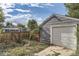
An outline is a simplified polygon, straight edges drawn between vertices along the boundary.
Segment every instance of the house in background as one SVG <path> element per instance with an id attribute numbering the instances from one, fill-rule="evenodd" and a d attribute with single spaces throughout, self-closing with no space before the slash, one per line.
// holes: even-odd
<path id="1" fill-rule="evenodd" d="M 75 50 L 77 49 L 77 35 L 76 37 L 77 29 L 77 24 L 79 24 L 79 19 L 68 17 L 61 15 L 54 14 L 54 15 L 49 16 L 41 25 L 40 39 L 41 42 L 49 43 L 52 44 L 65 47 L 65 48 L 69 48 Z"/>
<path id="2" fill-rule="evenodd" d="M 27 29 L 23 28 L 18 28 L 16 27 L 12 28 L 14 27 L 10 28 L 2 28 L 3 32 L 27 32 Z"/>
<path id="3" fill-rule="evenodd" d="M 20 29 L 18 28 L 2 28 L 3 30 L 3 32 L 20 32 Z"/>
<path id="4" fill-rule="evenodd" d="M 16 26 L 18 25 L 13 25 L 13 23 L 8 23 L 10 24 L 6 25 L 2 28 L 3 32 L 24 32 L 29 31 L 25 28 L 19 27 Z"/>

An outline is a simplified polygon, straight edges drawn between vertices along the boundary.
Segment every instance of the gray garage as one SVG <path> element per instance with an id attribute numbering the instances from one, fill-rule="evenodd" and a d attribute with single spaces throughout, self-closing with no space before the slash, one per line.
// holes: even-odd
<path id="1" fill-rule="evenodd" d="M 52 44 L 65 47 L 65 48 L 69 48 L 75 50 L 77 49 L 77 34 L 76 36 L 77 30 L 77 24 L 79 23 L 79 19 L 68 17 L 61 15 L 60 15 L 54 14 L 56 15 L 52 15 L 47 18 L 41 25 L 40 37 L 40 41 L 43 42 Z"/>

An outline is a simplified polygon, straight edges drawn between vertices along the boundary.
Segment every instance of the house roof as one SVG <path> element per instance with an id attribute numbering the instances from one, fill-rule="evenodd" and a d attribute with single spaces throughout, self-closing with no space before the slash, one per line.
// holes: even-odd
<path id="1" fill-rule="evenodd" d="M 2 28 L 4 29 L 8 29 L 12 30 L 13 29 L 18 30 L 20 28 Z"/>
<path id="2" fill-rule="evenodd" d="M 62 15 L 56 14 L 52 14 L 52 15 L 46 18 L 46 20 L 39 26 L 42 26 L 52 19 L 55 18 L 58 20 L 53 23 L 62 22 L 78 22 L 79 24 L 79 19 L 75 18 L 69 17 Z"/>

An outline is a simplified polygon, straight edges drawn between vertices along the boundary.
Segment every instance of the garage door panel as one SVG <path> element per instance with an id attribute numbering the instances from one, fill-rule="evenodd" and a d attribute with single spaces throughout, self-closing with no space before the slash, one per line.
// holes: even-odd
<path id="1" fill-rule="evenodd" d="M 75 34 L 74 27 L 56 27 L 58 28 L 54 27 L 56 28 L 52 28 L 52 40 L 53 44 L 63 46 L 68 48 L 72 48 L 76 43 L 74 43 L 76 36 L 75 38 Z"/>

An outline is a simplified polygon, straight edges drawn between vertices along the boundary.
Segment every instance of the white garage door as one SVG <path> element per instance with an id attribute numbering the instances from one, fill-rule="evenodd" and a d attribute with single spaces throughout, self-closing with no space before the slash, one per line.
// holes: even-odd
<path id="1" fill-rule="evenodd" d="M 67 48 L 72 48 L 70 49 L 75 48 L 76 45 L 75 40 L 76 42 L 75 37 L 76 39 L 75 34 L 75 30 L 74 32 L 75 27 L 56 27 L 52 28 L 52 43 L 56 45 L 63 46 Z"/>

